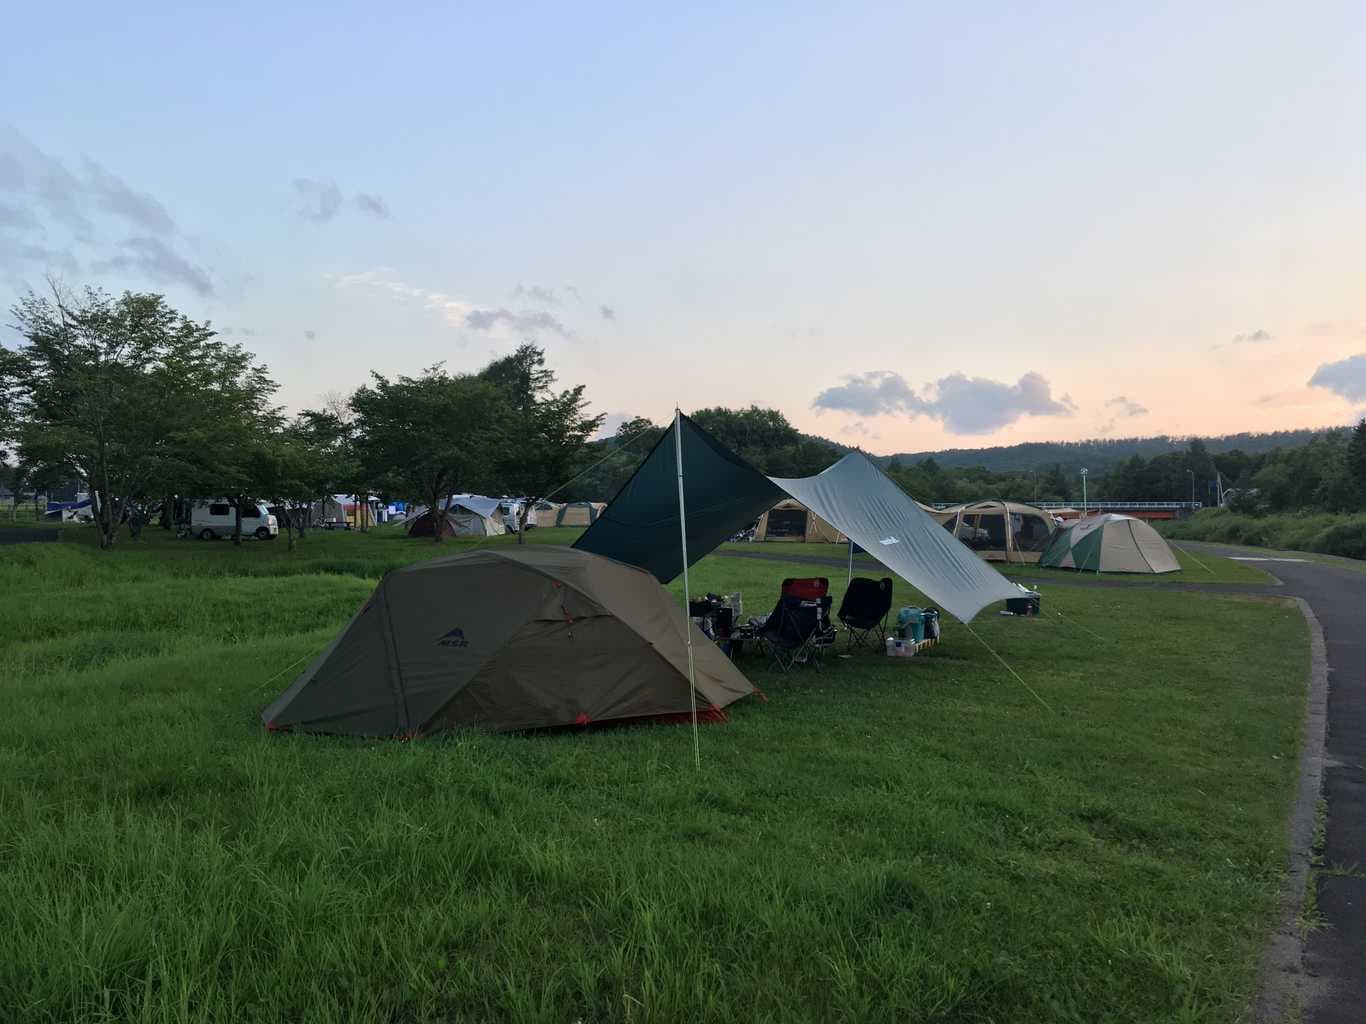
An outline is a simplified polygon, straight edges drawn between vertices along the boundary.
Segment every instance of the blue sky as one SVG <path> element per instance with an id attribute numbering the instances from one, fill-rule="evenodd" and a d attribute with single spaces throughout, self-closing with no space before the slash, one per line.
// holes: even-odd
<path id="1" fill-rule="evenodd" d="M 780 408 L 800 427 L 881 451 L 1112 435 L 1229 431 L 1346 422 L 1366 401 L 1366 132 L 1366 77 L 1359 68 L 1366 9 L 1356 5 L 1154 5 L 1118 12 L 1096 5 L 829 6 L 417 5 L 393 11 L 366 5 L 186 7 L 48 3 L 7 14 L 13 45 L 0 69 L 0 300 L 57 273 L 66 283 L 160 290 L 193 317 L 212 319 L 268 362 L 294 408 L 361 384 L 370 369 L 408 374 L 437 361 L 471 370 L 530 336 L 543 345 L 564 382 L 584 383 L 600 412 L 667 418 L 673 406 L 756 403 Z"/>

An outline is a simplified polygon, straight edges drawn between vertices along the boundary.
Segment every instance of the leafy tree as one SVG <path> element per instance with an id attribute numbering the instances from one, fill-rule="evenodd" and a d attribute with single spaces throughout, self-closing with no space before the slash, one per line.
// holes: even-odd
<path id="1" fill-rule="evenodd" d="M 263 439 L 254 452 L 252 474 L 259 496 L 272 499 L 272 503 L 280 508 L 289 550 L 294 550 L 296 530 L 301 541 L 310 523 L 310 508 L 320 492 L 339 472 L 331 452 L 313 443 L 306 430 L 301 431 L 297 422 Z"/>
<path id="2" fill-rule="evenodd" d="M 356 414 L 356 450 L 363 474 L 392 494 L 424 499 L 434 514 L 461 490 L 478 491 L 490 489 L 510 459 L 512 410 L 502 389 L 488 380 L 469 375 L 450 375 L 439 363 L 416 377 L 389 378 L 372 372 L 372 383 L 359 389 L 349 401 Z M 435 542 L 443 542 L 443 530 L 435 529 Z"/>
<path id="3" fill-rule="evenodd" d="M 1073 492 L 1067 476 L 1064 474 L 1061 464 L 1055 464 L 1044 476 L 1041 482 L 1041 496 L 1047 499 L 1068 502 L 1072 500 Z"/>
<path id="4" fill-rule="evenodd" d="M 644 417 L 634 417 L 621 423 L 612 436 L 587 444 L 584 450 L 584 460 L 590 467 L 556 495 L 565 500 L 598 500 L 611 501 L 666 432 Z"/>
<path id="5" fill-rule="evenodd" d="M 7 371 L 17 384 L 20 448 L 26 460 L 53 473 L 79 474 L 87 481 L 95 501 L 101 548 L 111 547 L 128 505 L 162 489 L 218 449 L 230 427 L 260 409 L 275 386 L 242 348 L 217 341 L 211 326 L 190 320 L 155 294 L 124 293 L 119 299 L 89 288 L 77 299 L 55 291 L 50 299 L 30 293 L 11 309 L 25 342 Z"/>
<path id="6" fill-rule="evenodd" d="M 322 410 L 303 410 L 289 427 L 289 434 L 310 449 L 317 461 L 308 475 L 315 487 L 312 497 L 324 503 L 334 494 L 353 494 L 365 491 L 366 487 L 377 486 L 375 481 L 362 482 L 363 473 L 356 448 L 356 421 L 348 400 L 344 404 L 330 399 Z M 301 508 L 294 517 L 294 525 L 302 530 L 311 526 L 311 503 Z"/>
<path id="7" fill-rule="evenodd" d="M 523 529 L 535 499 L 549 494 L 558 485 L 567 482 L 584 463 L 585 446 L 601 426 L 604 416 L 588 416 L 585 388 L 581 385 L 559 391 L 554 390 L 556 375 L 545 364 L 544 350 L 526 342 L 509 355 L 493 361 L 479 373 L 479 379 L 496 388 L 511 412 L 515 443 L 506 446 L 496 470 L 501 492 L 530 498 L 523 506 L 521 525 Z"/>
<path id="8" fill-rule="evenodd" d="M 1366 416 L 1359 421 L 1354 429 L 1346 451 L 1346 475 L 1351 482 L 1353 501 L 1356 507 L 1366 506 Z"/>
<path id="9" fill-rule="evenodd" d="M 691 418 L 702 428 L 766 475 L 784 477 L 797 477 L 811 475 L 825 469 L 839 458 L 839 453 L 824 442 L 809 438 L 797 431 L 780 411 L 753 406 L 737 410 L 720 407 L 701 409 L 691 414 Z"/>

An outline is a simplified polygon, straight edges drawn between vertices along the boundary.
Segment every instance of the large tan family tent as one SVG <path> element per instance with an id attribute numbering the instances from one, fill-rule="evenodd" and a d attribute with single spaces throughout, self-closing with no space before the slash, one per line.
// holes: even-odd
<path id="1" fill-rule="evenodd" d="M 268 729 L 384 737 L 421 735 L 467 726 L 509 731 L 635 719 L 671 719 L 690 714 L 692 703 L 685 629 L 692 631 L 696 703 L 700 718 L 723 719 L 722 709 L 755 690 L 728 658 L 686 617 L 679 603 L 650 572 L 583 551 L 551 545 L 491 547 L 412 565 L 387 573 L 362 609 L 336 639 L 262 715 Z"/>
<path id="2" fill-rule="evenodd" d="M 1025 563 L 1037 563 L 1055 528 L 1053 517 L 1043 510 L 1028 505 L 996 500 L 989 500 L 929 512 L 947 530 L 986 560 Z"/>
<path id="3" fill-rule="evenodd" d="M 754 537 L 754 541 L 772 541 L 844 543 L 849 539 L 836 528 L 796 500 L 786 499 L 779 502 L 760 516 Z"/>
<path id="4" fill-rule="evenodd" d="M 1152 573 L 1156 574 L 1179 571 L 1180 564 L 1166 541 L 1145 521 L 1127 515 L 1107 513 L 1081 519 L 1057 531 L 1044 552 L 1040 564 L 1045 566 L 1097 572 Z"/>
<path id="5" fill-rule="evenodd" d="M 606 502 L 574 501 L 565 503 L 559 506 L 555 513 L 554 525 L 570 527 L 577 526 L 589 526 L 596 521 L 602 510 L 606 507 Z"/>

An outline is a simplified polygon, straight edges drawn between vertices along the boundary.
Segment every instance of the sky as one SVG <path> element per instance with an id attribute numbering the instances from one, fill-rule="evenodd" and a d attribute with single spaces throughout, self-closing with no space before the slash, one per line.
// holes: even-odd
<path id="1" fill-rule="evenodd" d="M 287 408 L 305 408 L 366 383 L 369 373 L 414 374 L 436 363 L 471 372 L 528 338 L 543 346 L 562 384 L 585 384 L 595 412 L 665 421 L 674 409 L 755 404 L 781 409 L 797 428 L 880 453 L 1109 436 L 1212 434 L 1348 423 L 1366 411 L 1366 80 L 1360 57 L 1366 14 L 1362 4 L 907 4 L 481 5 L 53 3 L 7 11 L 11 44 L 0 67 L 0 308 L 52 277 L 67 285 L 153 291 L 256 353 L 270 368 Z"/>

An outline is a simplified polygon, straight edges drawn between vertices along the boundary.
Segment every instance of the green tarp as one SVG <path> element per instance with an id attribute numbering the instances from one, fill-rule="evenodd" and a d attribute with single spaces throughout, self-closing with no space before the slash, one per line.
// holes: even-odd
<path id="1" fill-rule="evenodd" d="M 767 478 L 707 435 L 686 417 L 680 417 L 689 563 L 695 563 L 786 496 L 796 499 L 947 611 L 966 623 L 988 604 L 1018 596 L 1017 588 L 947 533 L 864 455 L 853 453 L 814 477 L 786 479 Z M 682 572 L 674 431 L 671 427 L 627 484 L 574 546 L 646 569 L 665 583 Z"/>
<path id="2" fill-rule="evenodd" d="M 665 583 L 682 573 L 674 429 L 670 428 L 597 520 L 577 540 L 574 547 L 646 569 Z M 711 438 L 686 416 L 680 416 L 689 565 L 700 560 L 783 498 L 784 492 L 738 456 Z"/>

